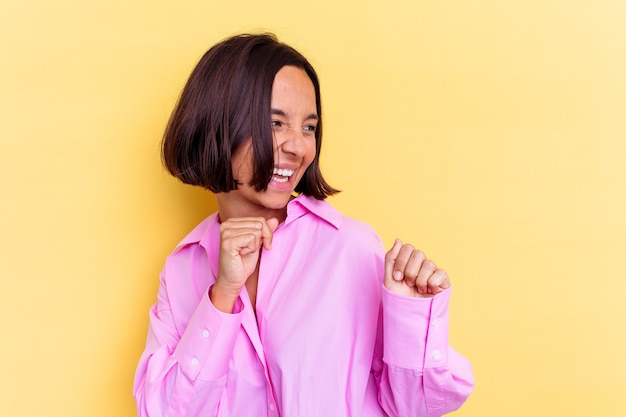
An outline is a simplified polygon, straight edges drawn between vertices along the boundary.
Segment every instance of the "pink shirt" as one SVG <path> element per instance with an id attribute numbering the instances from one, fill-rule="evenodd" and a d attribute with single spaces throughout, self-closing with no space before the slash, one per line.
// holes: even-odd
<path id="1" fill-rule="evenodd" d="M 150 324 L 146 347 L 136 371 L 134 390 L 140 417 L 225 416 L 259 417 L 263 416 L 308 417 L 435 416 L 457 409 L 472 391 L 473 379 L 470 364 L 448 345 L 448 308 L 450 289 L 430 299 L 409 298 L 389 292 L 383 286 L 385 251 L 377 234 L 367 225 L 344 216 L 326 202 L 300 196 L 289 203 L 287 219 L 275 231 L 271 250 L 262 252 L 258 281 L 256 319 L 245 286 L 232 314 L 222 313 L 211 304 L 208 294 L 217 274 L 219 251 L 219 222 L 216 214 L 211 215 L 190 233 L 167 259 L 162 273 L 157 303 L 150 309 Z"/>

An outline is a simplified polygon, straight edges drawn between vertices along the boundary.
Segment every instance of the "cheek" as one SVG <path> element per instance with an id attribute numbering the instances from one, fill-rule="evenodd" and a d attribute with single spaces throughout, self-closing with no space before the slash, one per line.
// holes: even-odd
<path id="1" fill-rule="evenodd" d="M 247 146 L 243 149 L 242 149 L 233 156 L 231 164 L 233 175 L 239 182 L 247 183 L 252 177 L 253 167 L 253 161 L 252 150 L 251 146 Z"/>
<path id="2" fill-rule="evenodd" d="M 309 164 L 315 159 L 317 151 L 316 148 L 316 141 L 312 141 L 307 143 L 306 157 L 307 157 L 308 164 Z"/>

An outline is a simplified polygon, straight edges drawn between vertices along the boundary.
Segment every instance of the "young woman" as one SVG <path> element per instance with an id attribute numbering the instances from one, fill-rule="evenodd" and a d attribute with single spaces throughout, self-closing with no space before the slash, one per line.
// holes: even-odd
<path id="1" fill-rule="evenodd" d="M 319 83 L 314 69 L 302 55 L 270 34 L 234 36 L 210 48 L 193 71 L 167 126 L 163 142 L 163 161 L 170 173 L 185 183 L 201 186 L 215 193 L 219 209 L 184 238 L 165 262 L 156 304 L 151 309 L 147 344 L 136 373 L 134 391 L 140 416 L 272 416 L 303 417 L 438 416 L 459 408 L 473 388 L 471 365 L 448 345 L 448 306 L 451 285 L 447 273 L 413 247 L 398 240 L 386 254 L 376 233 L 367 225 L 344 216 L 324 200 L 337 191 L 325 181 L 318 166 L 322 140 L 322 114 Z"/>

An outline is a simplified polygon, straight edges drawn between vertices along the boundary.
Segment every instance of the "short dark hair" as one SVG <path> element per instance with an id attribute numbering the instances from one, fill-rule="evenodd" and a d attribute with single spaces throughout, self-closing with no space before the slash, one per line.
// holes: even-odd
<path id="1" fill-rule="evenodd" d="M 321 200 L 338 192 L 324 180 L 319 167 L 319 158 L 322 141 L 322 118 L 320 90 L 317 74 L 307 59 L 293 48 L 278 41 L 274 34 L 242 34 L 225 39 L 208 50 L 193 70 L 173 111 L 165 131 L 162 143 L 162 159 L 167 170 L 184 183 L 203 187 L 215 193 L 232 191 L 238 187 L 232 171 L 231 158 L 241 146 L 251 137 L 254 157 L 253 177 L 251 183 L 257 191 L 265 190 L 270 182 L 274 165 L 274 144 L 271 126 L 271 99 L 273 82 L 276 74 L 281 68 L 288 65 L 303 69 L 311 80 L 315 90 L 317 113 L 319 118 L 316 131 L 316 156 L 297 185 L 295 191 Z"/>

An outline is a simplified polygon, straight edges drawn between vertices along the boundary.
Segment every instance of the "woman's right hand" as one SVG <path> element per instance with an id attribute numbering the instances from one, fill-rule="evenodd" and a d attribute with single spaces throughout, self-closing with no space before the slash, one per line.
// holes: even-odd
<path id="1" fill-rule="evenodd" d="M 256 269 L 262 247 L 270 251 L 273 233 L 278 226 L 278 220 L 274 218 L 267 220 L 262 217 L 251 217 L 249 218 L 232 218 L 225 221 L 220 225 L 220 243 L 219 270 L 216 282 L 212 288 L 210 296 L 213 303 L 217 308 L 223 311 L 231 312 L 235 302 L 247 280 Z"/>

